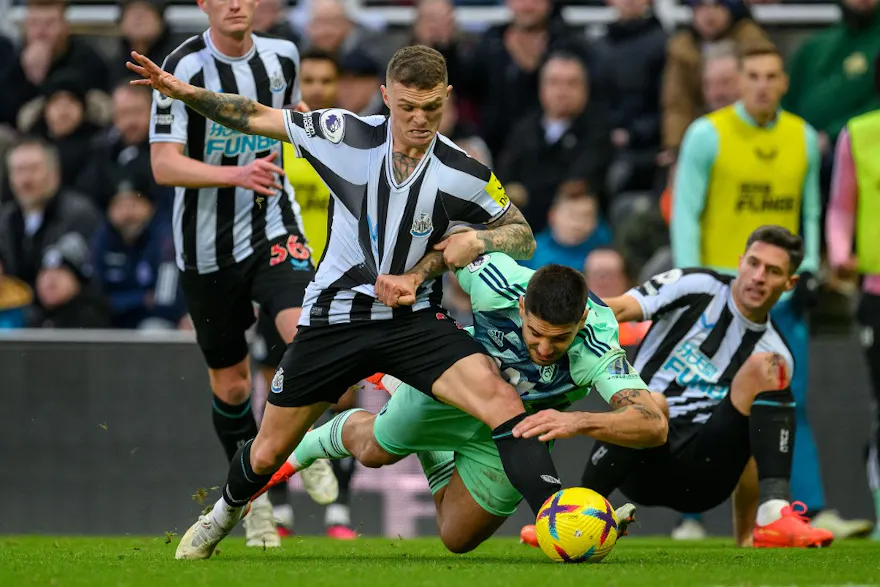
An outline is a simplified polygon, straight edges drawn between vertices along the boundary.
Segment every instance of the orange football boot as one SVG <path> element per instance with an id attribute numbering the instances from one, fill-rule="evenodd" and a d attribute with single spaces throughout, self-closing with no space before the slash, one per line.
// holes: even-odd
<path id="1" fill-rule="evenodd" d="M 770 524 L 760 526 L 756 524 L 753 533 L 753 542 L 755 548 L 794 548 L 825 547 L 830 546 L 834 538 L 833 534 L 828 530 L 813 528 L 809 523 L 809 519 L 803 515 L 807 510 L 807 506 L 802 502 L 797 501 L 782 508 L 781 517 Z"/>

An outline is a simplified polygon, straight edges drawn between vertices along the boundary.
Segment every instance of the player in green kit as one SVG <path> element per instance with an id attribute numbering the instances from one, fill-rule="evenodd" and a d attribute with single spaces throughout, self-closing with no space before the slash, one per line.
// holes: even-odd
<path id="1" fill-rule="evenodd" d="M 475 325 L 467 329 L 495 360 L 503 377 L 518 390 L 530 415 L 512 432 L 517 435 L 526 430 L 539 433 L 541 442 L 584 434 L 603 441 L 641 449 L 665 443 L 668 422 L 618 344 L 618 327 L 614 314 L 603 302 L 590 294 L 583 276 L 573 269 L 553 264 L 535 271 L 522 267 L 504 253 L 490 253 L 456 272 L 461 287 L 470 295 Z M 338 459 L 351 455 L 368 468 L 391 464 L 414 452 L 420 459 L 435 500 L 441 539 L 450 552 L 469 552 L 493 534 L 523 498 L 508 481 L 490 429 L 480 421 L 450 405 L 438 401 L 388 375 L 381 380 L 392 396 L 377 416 L 363 410 L 348 410 L 306 436 L 270 484 L 283 481 L 320 458 Z M 594 387 L 614 410 L 607 413 L 560 413 L 577 400 L 583 398 Z M 448 320 L 446 314 L 437 314 L 437 319 Z M 624 517 L 631 518 L 631 505 Z"/>

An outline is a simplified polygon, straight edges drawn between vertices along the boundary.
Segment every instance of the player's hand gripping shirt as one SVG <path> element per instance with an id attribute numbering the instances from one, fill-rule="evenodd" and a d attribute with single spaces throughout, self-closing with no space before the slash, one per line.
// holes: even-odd
<path id="1" fill-rule="evenodd" d="M 700 425 L 708 420 L 714 408 L 727 394 L 738 370 L 753 353 L 774 352 L 782 356 L 792 375 L 795 369 L 792 354 L 770 319 L 761 324 L 749 321 L 736 307 L 730 290 L 734 278 L 703 269 L 673 269 L 626 293 L 639 301 L 645 320 L 654 320 L 640 347 L 634 363 L 651 390 L 664 393 L 670 408 L 670 420 Z"/>
<path id="2" fill-rule="evenodd" d="M 627 362 L 625 351 L 619 346 L 617 321 L 612 310 L 592 294 L 588 302 L 589 311 L 585 323 L 566 354 L 556 363 L 541 367 L 532 361 L 522 335 L 523 325 L 519 310 L 519 297 L 525 295 L 527 285 L 535 271 L 519 265 L 504 253 L 491 253 L 479 257 L 471 264 L 456 273 L 461 286 L 470 296 L 474 317 L 474 326 L 467 329 L 487 350 L 499 366 L 503 378 L 516 388 L 530 412 L 548 408 L 562 409 L 586 396 L 594 386 L 607 402 L 617 392 L 627 389 L 648 389 L 641 377 Z"/>

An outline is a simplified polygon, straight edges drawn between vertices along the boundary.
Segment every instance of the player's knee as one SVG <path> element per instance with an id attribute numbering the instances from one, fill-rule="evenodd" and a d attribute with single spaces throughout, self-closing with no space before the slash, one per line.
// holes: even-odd
<path id="1" fill-rule="evenodd" d="M 755 395 L 764 391 L 784 389 L 790 385 L 791 374 L 789 372 L 788 367 L 781 354 L 766 352 L 755 354 L 749 357 L 741 368 L 743 374 L 749 378 L 751 384 L 749 388 Z"/>
<path id="2" fill-rule="evenodd" d="M 243 369 L 238 366 L 212 371 L 211 376 L 211 384 L 213 393 L 223 402 L 230 405 L 239 405 L 246 401 L 250 395 L 251 389 L 251 383 L 249 374 L 246 368 Z"/>
<path id="3" fill-rule="evenodd" d="M 289 455 L 284 454 L 284 449 L 281 445 L 270 440 L 257 443 L 256 439 L 251 448 L 251 466 L 255 473 L 262 475 L 272 474 L 279 469 Z"/>
<path id="4" fill-rule="evenodd" d="M 397 462 L 401 458 L 386 452 L 373 438 L 366 443 L 358 459 L 363 466 L 370 468 L 377 468 Z"/>
<path id="5" fill-rule="evenodd" d="M 440 536 L 442 542 L 449 552 L 456 554 L 464 554 L 473 551 L 481 543 L 471 537 L 464 536 L 452 529 L 447 530 L 445 526 L 440 529 Z"/>

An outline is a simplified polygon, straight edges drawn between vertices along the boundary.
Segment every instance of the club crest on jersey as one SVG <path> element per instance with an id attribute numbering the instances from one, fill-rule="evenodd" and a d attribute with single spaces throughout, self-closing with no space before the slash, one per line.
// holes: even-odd
<path id="1" fill-rule="evenodd" d="M 271 391 L 276 394 L 281 392 L 283 389 L 284 377 L 284 373 L 283 368 L 279 367 L 274 376 L 271 383 Z"/>
<path id="2" fill-rule="evenodd" d="M 411 235 L 417 238 L 422 238 L 427 236 L 433 232 L 433 224 L 431 215 L 427 213 L 422 213 L 418 218 L 414 220 L 410 231 Z"/>
<path id="3" fill-rule="evenodd" d="M 341 111 L 333 109 L 321 112 L 319 123 L 324 136 L 330 143 L 338 144 L 342 141 L 344 134 L 344 116 Z"/>
<path id="4" fill-rule="evenodd" d="M 539 368 L 540 376 L 540 381 L 543 383 L 547 383 L 551 382 L 554 378 L 557 372 L 558 368 L 557 364 L 550 364 L 552 365 L 542 366 Z"/>
<path id="5" fill-rule="evenodd" d="M 287 84 L 283 76 L 283 72 L 279 70 L 273 74 L 270 78 L 270 88 L 271 92 L 276 93 L 282 92 L 287 88 Z"/>

